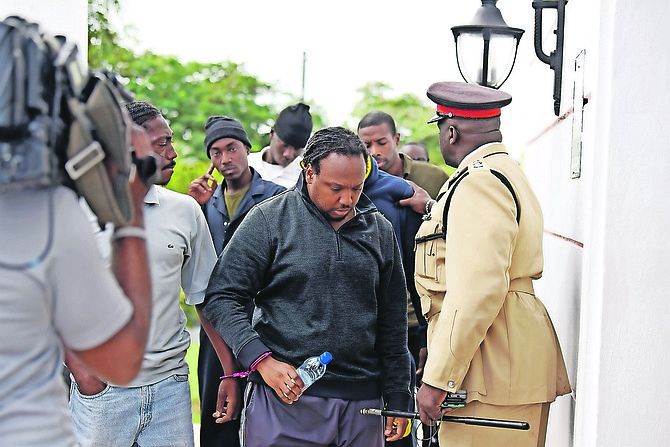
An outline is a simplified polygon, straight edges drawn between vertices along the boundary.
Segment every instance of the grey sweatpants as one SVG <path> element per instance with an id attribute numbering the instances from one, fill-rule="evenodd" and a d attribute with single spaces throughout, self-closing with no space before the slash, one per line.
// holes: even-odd
<path id="1" fill-rule="evenodd" d="M 249 382 L 245 395 L 245 414 L 242 431 L 243 435 L 243 447 L 293 447 L 306 446 L 315 447 L 319 446 L 328 447 L 334 446 L 343 447 L 384 447 L 384 418 L 379 416 L 360 415 L 360 408 L 382 408 L 382 398 L 367 400 L 346 400 L 334 398 L 326 398 L 302 395 L 297 402 L 289 405 L 280 400 L 270 387 Z"/>

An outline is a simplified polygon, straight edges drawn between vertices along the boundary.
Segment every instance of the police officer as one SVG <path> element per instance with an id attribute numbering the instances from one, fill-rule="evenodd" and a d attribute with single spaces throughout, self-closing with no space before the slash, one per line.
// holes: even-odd
<path id="1" fill-rule="evenodd" d="M 453 446 L 544 446 L 550 401 L 571 390 L 561 350 L 552 324 L 544 306 L 534 294 L 532 279 L 541 278 L 543 266 L 542 242 L 543 234 L 543 218 L 539 203 L 522 171 L 501 143 L 500 120 L 501 109 L 512 101 L 508 93 L 472 84 L 440 82 L 430 86 L 426 94 L 437 106 L 437 113 L 430 121 L 438 124 L 440 149 L 446 163 L 457 169 L 442 188 L 437 202 L 428 204 L 429 213 L 416 236 L 416 285 L 422 300 L 422 310 L 428 322 L 428 357 L 417 402 L 422 421 L 433 425 L 447 410 L 440 407 L 448 392 L 467 389 L 469 403 L 463 408 L 451 411 L 453 415 L 529 421 L 530 431 L 485 428 L 461 424 L 440 424 L 439 444 Z"/>

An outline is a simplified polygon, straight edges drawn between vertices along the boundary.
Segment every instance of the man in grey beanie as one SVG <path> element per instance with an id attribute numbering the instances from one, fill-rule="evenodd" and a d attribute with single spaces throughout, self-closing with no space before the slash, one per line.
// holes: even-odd
<path id="1" fill-rule="evenodd" d="M 209 151 L 212 144 L 217 140 L 228 137 L 238 140 L 250 149 L 252 145 L 244 128 L 240 122 L 236 119 L 228 116 L 210 116 L 205 125 L 205 130 L 206 134 L 204 143 L 208 158 L 211 158 Z"/>
<path id="2" fill-rule="evenodd" d="M 310 107 L 302 103 L 289 106 L 280 112 L 273 127 L 270 132 L 270 144 L 258 152 L 249 154 L 249 164 L 265 179 L 281 185 L 287 188 L 294 186 L 301 171 L 302 151 L 311 134 L 313 126 L 312 116 L 309 111 Z"/>
<path id="3" fill-rule="evenodd" d="M 284 187 L 265 180 L 249 165 L 247 158 L 252 145 L 243 126 L 237 119 L 226 116 L 210 116 L 205 126 L 205 149 L 212 162 L 207 172 L 190 183 L 188 193 L 200 203 L 209 226 L 217 255 L 219 255 L 247 213 L 255 204 L 283 191 Z M 200 346 L 198 362 L 198 378 L 201 406 L 200 443 L 201 447 L 239 445 L 239 414 L 241 407 L 241 384 L 234 378 L 221 380 L 221 376 L 238 372 L 235 359 L 223 359 L 223 366 L 208 336 L 213 327 L 200 332 Z M 211 174 L 215 167 L 225 178 L 220 185 Z M 223 346 L 223 351 L 218 354 L 226 353 L 227 349 Z"/>

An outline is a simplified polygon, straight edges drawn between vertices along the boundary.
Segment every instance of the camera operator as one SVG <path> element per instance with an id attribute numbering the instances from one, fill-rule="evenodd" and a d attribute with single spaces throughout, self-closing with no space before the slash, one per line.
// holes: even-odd
<path id="1" fill-rule="evenodd" d="M 67 392 L 61 376 L 64 347 L 99 377 L 118 383 L 129 383 L 140 369 L 148 333 L 151 311 L 151 285 L 144 231 L 143 199 L 149 187 L 137 176 L 130 184 L 134 216 L 129 225 L 117 227 L 113 238 L 111 270 L 106 268 L 98 251 L 91 227 L 78 202 L 75 192 L 64 186 L 22 190 L 8 194 L 0 194 L 0 233 L 3 239 L 0 255 L 0 337 L 3 341 L 0 351 L 0 440 L 3 445 L 28 445 L 75 446 L 67 400 Z M 140 158 L 152 152 L 147 134 L 139 125 L 132 128 L 132 145 Z"/>

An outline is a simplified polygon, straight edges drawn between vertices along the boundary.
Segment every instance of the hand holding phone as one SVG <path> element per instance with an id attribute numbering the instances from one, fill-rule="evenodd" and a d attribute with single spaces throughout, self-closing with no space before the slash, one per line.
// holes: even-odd
<path id="1" fill-rule="evenodd" d="M 453 393 L 451 392 L 447 392 L 447 396 L 443 403 L 439 407 L 446 408 L 463 408 L 466 404 L 467 394 L 467 390 L 459 390 Z"/>

